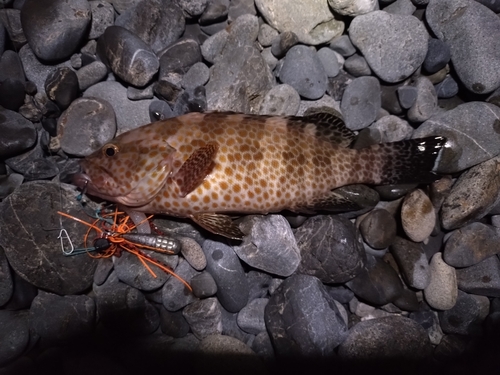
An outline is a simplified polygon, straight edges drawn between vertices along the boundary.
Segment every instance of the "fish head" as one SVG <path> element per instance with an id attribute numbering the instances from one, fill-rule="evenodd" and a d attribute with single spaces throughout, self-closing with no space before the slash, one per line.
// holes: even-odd
<path id="1" fill-rule="evenodd" d="M 147 204 L 155 197 L 165 184 L 172 167 L 171 162 L 174 151 L 168 144 L 166 138 L 153 136 L 153 132 L 148 130 L 147 126 L 124 133 L 117 137 L 84 159 L 81 163 L 83 172 L 73 176 L 73 183 L 91 195 L 132 207 L 138 207 Z"/>

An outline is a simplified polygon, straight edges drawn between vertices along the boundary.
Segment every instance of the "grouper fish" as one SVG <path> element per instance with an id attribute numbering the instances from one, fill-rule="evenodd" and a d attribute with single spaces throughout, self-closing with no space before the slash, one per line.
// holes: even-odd
<path id="1" fill-rule="evenodd" d="M 318 113 L 303 117 L 285 117 L 241 114 L 224 112 L 192 113 L 146 125 L 120 135 L 80 162 L 83 172 L 74 176 L 73 182 L 89 194 L 118 203 L 132 211 L 189 218 L 208 231 L 230 238 L 241 239 L 244 235 L 233 221 L 231 214 L 263 214 L 287 210 L 297 213 L 313 214 L 319 212 L 338 211 L 339 207 L 349 207 L 348 199 L 331 190 L 342 186 L 357 183 L 376 185 L 407 183 L 427 183 L 436 179 L 433 169 L 446 141 L 444 137 L 431 137 L 380 144 L 357 150 L 349 147 L 355 137 L 353 132 L 346 128 L 341 118 L 330 113 Z"/>

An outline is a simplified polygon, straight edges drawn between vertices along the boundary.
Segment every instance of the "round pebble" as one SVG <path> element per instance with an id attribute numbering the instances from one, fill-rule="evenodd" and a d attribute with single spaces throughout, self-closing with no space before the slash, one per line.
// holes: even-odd
<path id="1" fill-rule="evenodd" d="M 249 286 L 239 259 L 232 248 L 224 244 L 210 240 L 206 240 L 203 244 L 203 250 L 207 259 L 207 270 L 213 277 L 217 285 L 217 297 L 222 306 L 229 312 L 238 312 L 247 304 L 249 293 Z"/>
<path id="2" fill-rule="evenodd" d="M 101 99 L 88 97 L 74 100 L 69 107 L 60 118 L 58 124 L 58 129 L 61 147 L 66 152 L 78 156 L 87 156 L 99 149 L 105 144 L 115 137 L 116 131 L 116 123 L 114 110 L 109 103 Z"/>
<path id="3" fill-rule="evenodd" d="M 414 104 L 416 102 L 418 93 L 417 92 L 417 88 L 414 86 L 405 85 L 403 86 L 399 86 L 397 89 L 397 93 L 399 101 L 400 104 L 402 108 L 407 109 L 411 108 Z"/>
<path id="4" fill-rule="evenodd" d="M 194 269 L 198 271 L 202 271 L 206 267 L 207 261 L 204 253 L 201 247 L 194 239 L 187 237 L 178 237 L 181 244 L 181 251 L 183 256 Z"/>
<path id="5" fill-rule="evenodd" d="M 272 27 L 269 25 L 265 23 L 261 24 L 259 30 L 258 39 L 259 43 L 264 47 L 270 47 L 274 39 L 279 35 L 277 31 Z"/>
<path id="6" fill-rule="evenodd" d="M 341 36 L 334 38 L 330 43 L 329 47 L 334 51 L 345 57 L 348 57 L 352 55 L 357 51 L 350 40 L 348 35 L 341 35 Z"/>
<path id="7" fill-rule="evenodd" d="M 156 0 L 145 0 L 139 2 L 133 7 L 122 13 L 116 19 L 114 25 L 125 28 L 140 39 L 156 54 L 158 54 L 174 42 L 178 40 L 183 33 L 185 28 L 185 20 L 181 11 L 176 2 L 168 2 L 164 3 Z M 144 59 L 150 56 L 140 57 Z"/>
<path id="8" fill-rule="evenodd" d="M 93 0 L 88 2 L 91 9 L 92 17 L 91 28 L 88 37 L 90 39 L 97 39 L 105 32 L 106 28 L 113 25 L 115 16 L 114 13 L 113 5 L 107 1 L 101 0 Z"/>
<path id="9" fill-rule="evenodd" d="M 255 4 L 258 10 L 266 20 L 268 24 L 280 32 L 292 31 L 296 33 L 300 42 L 304 44 L 312 45 L 316 45 L 329 42 L 332 39 L 342 34 L 344 27 L 344 23 L 335 19 L 326 2 L 319 0 L 311 0 L 307 2 L 299 2 L 292 0 L 256 0 Z M 321 24 L 320 28 L 316 27 Z"/>
<path id="10" fill-rule="evenodd" d="M 426 9 L 426 19 L 430 27 L 436 36 L 450 47 L 451 55 L 451 60 L 459 78 L 469 91 L 479 94 L 490 93 L 500 86 L 500 21 L 496 15 L 484 6 L 475 1 L 461 0 L 444 0 L 437 2 L 431 1 Z"/>
<path id="11" fill-rule="evenodd" d="M 361 221 L 359 229 L 364 239 L 370 247 L 377 249 L 383 249 L 389 246 L 395 238 L 396 234 L 396 222 L 393 216 L 387 211 L 383 209 L 376 209 L 372 211 Z"/>
<path id="12" fill-rule="evenodd" d="M 436 253 L 432 258 L 430 262 L 430 282 L 424 290 L 424 295 L 428 304 L 435 309 L 440 310 L 449 310 L 455 305 L 458 293 L 457 280 L 457 275 L 455 269 L 444 262 L 441 253 Z"/>
<path id="13" fill-rule="evenodd" d="M 469 267 L 457 269 L 456 274 L 457 275 L 458 287 L 463 291 L 468 293 L 491 297 L 500 297 L 500 259 L 496 256 L 491 256 L 480 262 Z"/>
<path id="14" fill-rule="evenodd" d="M 450 98 L 458 94 L 459 90 L 459 87 L 457 82 L 451 76 L 447 76 L 446 78 L 435 86 L 436 93 L 438 98 L 442 99 L 443 98 Z"/>
<path id="15" fill-rule="evenodd" d="M 58 68 L 47 76 L 45 84 L 45 91 L 49 99 L 55 102 L 61 110 L 65 110 L 77 98 L 79 91 L 79 85 L 76 73 L 71 68 Z"/>
<path id="16" fill-rule="evenodd" d="M 104 100 L 112 106 L 116 116 L 117 134 L 118 135 L 142 125 L 150 123 L 149 108 L 152 100 L 144 100 L 132 101 L 127 98 L 127 90 L 121 83 L 114 81 L 106 81 L 104 82 L 100 82 L 90 87 L 84 92 L 83 97 L 92 97 Z"/>
<path id="17" fill-rule="evenodd" d="M 296 90 L 292 86 L 285 84 L 280 84 L 275 86 L 267 92 L 263 99 L 259 112 L 262 115 L 285 116 L 292 116 L 296 115 L 300 104 L 300 96 Z"/>
<path id="18" fill-rule="evenodd" d="M 414 130 L 412 126 L 406 121 L 399 117 L 392 115 L 384 116 L 372 124 L 369 128 L 370 134 L 373 138 L 377 139 L 379 143 L 391 142 L 402 141 L 400 140 L 410 139 L 412 135 Z"/>
<path id="19" fill-rule="evenodd" d="M 444 260 L 451 266 L 459 268 L 467 267 L 478 263 L 491 256 L 500 253 L 500 239 L 495 228 L 478 222 L 475 222 L 452 232 L 445 245 L 443 256 Z"/>
<path id="20" fill-rule="evenodd" d="M 276 58 L 280 58 L 284 57 L 289 50 L 299 42 L 298 38 L 295 33 L 290 31 L 287 31 L 282 33 L 273 40 L 271 46 L 271 52 Z"/>
<path id="21" fill-rule="evenodd" d="M 380 84 L 376 78 L 372 77 L 360 77 L 354 79 L 346 88 L 342 97 L 341 108 L 345 123 L 348 128 L 352 130 L 359 130 L 368 126 L 375 121 L 377 115 L 381 107 Z"/>
<path id="22" fill-rule="evenodd" d="M 428 43 L 428 48 L 426 56 L 424 61 L 422 65 L 426 72 L 432 74 L 437 72 L 446 66 L 450 60 L 451 57 L 449 45 L 439 39 L 433 38 L 429 38 Z"/>
<path id="23" fill-rule="evenodd" d="M 15 271 L 32 284 L 40 288 L 60 294 L 74 294 L 82 292 L 90 287 L 96 265 L 95 261 L 89 257 L 66 257 L 62 255 L 61 242 L 58 238 L 60 222 L 56 209 L 84 219 L 80 203 L 74 198 L 78 193 L 74 187 L 68 185 L 46 181 L 34 181 L 22 185 L 12 194 L 0 204 L 1 235 L 0 244 L 4 249 L 10 265 Z M 83 247 L 83 237 L 87 229 L 84 225 L 69 219 L 63 219 L 64 228 L 70 233 L 76 247 Z M 25 228 L 23 232 L 19 232 L 20 227 Z M 63 241 L 64 246 L 68 246 L 67 242 Z M 38 244 L 33 247 L 33 241 Z M 29 252 L 29 257 L 25 256 Z"/>
<path id="24" fill-rule="evenodd" d="M 437 107 L 437 96 L 436 91 L 431 81 L 425 77 L 421 76 L 415 80 L 414 84 L 417 90 L 417 95 L 416 99 L 414 103 L 408 110 L 407 115 L 409 120 L 415 122 L 423 122 L 430 118 L 436 111 Z"/>
<path id="25" fill-rule="evenodd" d="M 392 267 L 378 258 L 368 256 L 365 268 L 352 280 L 345 283 L 354 293 L 358 297 L 371 304 L 382 305 L 392 302 L 399 298 L 403 292 L 403 285 L 398 275 Z"/>
<path id="26" fill-rule="evenodd" d="M 430 279 L 430 270 L 428 261 L 425 253 L 421 245 L 397 236 L 391 247 L 391 251 L 397 263 L 407 285 L 413 288 L 421 290 L 425 289 L 429 285 Z"/>
<path id="27" fill-rule="evenodd" d="M 214 279 L 209 272 L 204 271 L 199 274 L 195 276 L 191 280 L 191 286 L 193 289 L 193 293 L 196 297 L 201 298 L 211 297 L 216 294 L 217 290 L 217 286 Z"/>
<path id="28" fill-rule="evenodd" d="M 318 279 L 312 276 L 295 274 L 284 281 L 272 295 L 265 309 L 265 323 L 276 353 L 282 355 L 330 356 L 335 348 L 347 337 L 347 324 L 341 317 L 339 310 L 332 297 L 328 295 L 326 289 Z"/>
<path id="29" fill-rule="evenodd" d="M 411 360 L 429 358 L 431 351 L 431 346 L 426 331 L 418 323 L 411 319 L 399 316 L 392 316 L 364 321 L 359 323 L 350 330 L 347 339 L 339 346 L 339 357 L 358 361 L 362 360 L 401 359 Z"/>
<path id="30" fill-rule="evenodd" d="M 332 216 L 319 216 L 310 218 L 296 230 L 295 235 L 301 258 L 298 273 L 312 275 L 318 278 L 325 283 L 340 283 L 350 280 L 360 274 L 364 265 L 363 254 L 363 249 L 357 237 L 354 225 L 347 220 L 343 218 Z"/>
<path id="31" fill-rule="evenodd" d="M 26 38 L 31 48 L 37 57 L 43 61 L 54 62 L 70 57 L 76 50 L 82 42 L 86 35 L 89 26 L 91 22 L 91 8 L 89 2 L 84 0 L 26 0 L 21 11 L 21 21 Z"/>
<path id="32" fill-rule="evenodd" d="M 30 307 L 30 327 L 34 333 L 44 340 L 51 341 L 79 339 L 89 334 L 94 328 L 96 321 L 96 308 L 94 299 L 84 295 L 76 296 L 60 296 L 42 291 L 40 291 Z"/>
<path id="33" fill-rule="evenodd" d="M 182 314 L 188 323 L 191 330 L 196 337 L 201 340 L 211 335 L 222 334 L 221 309 L 216 298 L 207 298 L 205 299 L 199 300 L 192 303 L 183 309 Z"/>
<path id="34" fill-rule="evenodd" d="M 84 92 L 86 89 L 104 79 L 108 73 L 108 69 L 105 64 L 99 61 L 95 61 L 91 63 L 80 68 L 76 73 L 78 79 L 79 89 Z"/>
<path id="35" fill-rule="evenodd" d="M 258 298 L 253 300 L 244 308 L 239 312 L 237 318 L 237 322 L 241 329 L 249 333 L 257 335 L 259 333 L 266 330 L 266 327 L 264 317 L 264 312 L 269 300 L 266 298 Z"/>
<path id="36" fill-rule="evenodd" d="M 186 89 L 193 89 L 199 86 L 203 86 L 209 79 L 209 69 L 203 62 L 198 62 L 193 65 L 183 77 L 181 82 L 182 86 Z"/>
<path id="37" fill-rule="evenodd" d="M 283 216 L 279 215 L 275 215 L 261 216 L 254 215 L 250 216 L 246 216 L 240 224 L 240 228 L 245 235 L 241 245 L 232 247 L 240 259 L 254 268 L 267 272 L 281 276 L 289 276 L 296 270 L 299 265 L 301 258 L 299 249 L 292 231 L 289 224 Z"/>
<path id="38" fill-rule="evenodd" d="M 436 171 L 440 173 L 454 173 L 462 171 L 484 161 L 489 160 L 500 152 L 500 134 L 499 129 L 500 107 L 487 103 L 475 101 L 459 105 L 455 108 L 440 114 L 436 114 L 419 126 L 413 134 L 413 138 L 417 138 L 440 135 L 448 139 L 447 145 L 441 154 L 440 161 Z"/>
<path id="39" fill-rule="evenodd" d="M 346 59 L 344 65 L 344 69 L 350 74 L 355 77 L 370 76 L 372 72 L 365 58 L 360 55 L 355 53 Z"/>
<path id="40" fill-rule="evenodd" d="M 481 218 L 488 214 L 497 203 L 500 197 L 500 176 L 498 173 L 499 157 L 496 157 L 471 168 L 460 176 L 453 186 L 450 193 L 444 200 L 441 211 L 441 221 L 444 229 L 449 230 L 458 228 Z"/>
<path id="41" fill-rule="evenodd" d="M 291 86 L 304 98 L 313 100 L 319 98 L 324 95 L 326 88 L 327 76 L 323 65 L 316 52 L 312 49 L 306 46 L 299 45 L 291 48 L 287 53 L 282 67 L 278 76 L 282 82 Z"/>
<path id="42" fill-rule="evenodd" d="M 162 303 L 165 308 L 170 311 L 178 311 L 182 308 L 197 300 L 196 296 L 189 290 L 185 284 L 178 279 L 179 277 L 189 284 L 192 278 L 198 276 L 200 273 L 190 266 L 188 262 L 182 258 L 180 258 L 177 267 L 170 267 L 174 270 L 176 277 L 170 276 L 163 286 L 162 289 Z"/>
<path id="43" fill-rule="evenodd" d="M 423 62 L 426 56 L 428 35 L 424 25 L 413 16 L 408 16 L 391 14 L 381 11 L 374 11 L 354 18 L 349 27 L 349 36 L 352 42 L 361 52 L 376 75 L 383 80 L 392 83 L 401 81 L 411 75 Z"/>
<path id="44" fill-rule="evenodd" d="M 0 131 L 2 135 L 0 138 L 0 155 L 3 159 L 20 153 L 26 150 L 34 145 L 37 139 L 37 133 L 33 124 L 22 116 L 15 112 L 7 109 L 0 108 Z"/>
<path id="45" fill-rule="evenodd" d="M 421 242 L 428 238 L 434 229 L 436 221 L 436 214 L 432 203 L 427 195 L 421 189 L 416 189 L 404 198 L 401 209 L 401 218 L 403 229 L 410 239 L 415 242 Z"/>
<path id="46" fill-rule="evenodd" d="M 103 35 L 99 38 L 97 47 L 99 55 L 105 64 L 108 65 L 115 74 L 126 82 L 135 86 L 145 86 L 159 70 L 160 64 L 158 58 L 146 43 L 145 43 L 137 36 L 126 29 L 118 26 L 112 26 L 107 28 Z"/>

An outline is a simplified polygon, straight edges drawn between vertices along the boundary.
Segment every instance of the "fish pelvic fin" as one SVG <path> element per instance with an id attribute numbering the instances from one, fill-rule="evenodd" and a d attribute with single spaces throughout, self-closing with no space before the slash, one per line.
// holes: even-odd
<path id="1" fill-rule="evenodd" d="M 359 150 L 361 159 L 368 160 L 374 160 L 372 170 L 374 173 L 372 175 L 373 181 L 365 181 L 365 183 L 370 183 L 378 185 L 403 184 L 412 183 L 430 183 L 436 180 L 439 176 L 432 172 L 436 170 L 440 155 L 446 143 L 446 138 L 437 136 L 438 137 L 429 137 L 374 145 L 368 148 Z"/>
<path id="2" fill-rule="evenodd" d="M 234 223 L 231 217 L 227 215 L 212 213 L 198 213 L 189 216 L 196 223 L 205 229 L 213 233 L 229 238 L 239 240 L 243 239 L 244 233 L 239 229 L 238 225 Z"/>

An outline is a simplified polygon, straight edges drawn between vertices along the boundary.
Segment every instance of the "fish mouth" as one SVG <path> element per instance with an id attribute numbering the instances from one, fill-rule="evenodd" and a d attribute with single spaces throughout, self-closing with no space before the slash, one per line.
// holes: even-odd
<path id="1" fill-rule="evenodd" d="M 76 186 L 82 190 L 82 194 L 87 194 L 104 199 L 110 201 L 117 201 L 117 198 L 112 196 L 101 193 L 98 188 L 94 185 L 90 176 L 85 173 L 75 173 L 72 178 L 72 183 Z"/>
<path id="2" fill-rule="evenodd" d="M 84 191 L 84 192 L 88 189 L 88 185 L 91 181 L 90 176 L 84 173 L 77 173 L 72 176 L 72 184 L 73 184 Z"/>

